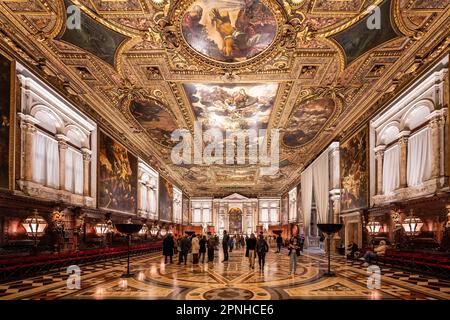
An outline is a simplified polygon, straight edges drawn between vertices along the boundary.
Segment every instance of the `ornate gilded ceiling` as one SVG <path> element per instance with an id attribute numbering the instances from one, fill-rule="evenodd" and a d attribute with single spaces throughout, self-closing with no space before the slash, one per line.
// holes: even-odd
<path id="1" fill-rule="evenodd" d="M 297 182 L 302 168 L 327 145 L 363 122 L 410 77 L 438 53 L 449 47 L 449 1 L 431 0 L 128 0 L 5 0 L 0 3 L 1 43 L 43 74 L 51 82 L 60 82 L 67 95 L 100 124 L 191 196 L 212 195 L 225 195 L 236 192 L 248 195 L 279 195 Z M 196 164 L 174 165 L 169 157 L 174 142 L 169 137 L 174 129 L 186 129 L 193 133 L 196 120 L 206 127 L 222 130 L 239 128 L 280 129 L 280 171 L 273 175 L 260 175 L 260 166 L 255 164 L 215 165 Z M 372 5 L 378 5 L 381 13 L 381 28 L 369 29 Z M 80 29 L 68 27 L 67 21 L 74 22 L 72 4 L 80 9 Z"/>

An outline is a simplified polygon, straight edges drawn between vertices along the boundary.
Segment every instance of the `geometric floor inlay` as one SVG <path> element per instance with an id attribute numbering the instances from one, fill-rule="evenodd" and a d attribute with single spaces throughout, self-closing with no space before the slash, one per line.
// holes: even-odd
<path id="1" fill-rule="evenodd" d="M 377 289 L 369 289 L 367 282 L 370 274 L 360 261 L 347 261 L 344 257 L 336 256 L 332 258 L 332 268 L 337 277 L 323 277 L 323 273 L 327 271 L 327 259 L 323 253 L 311 252 L 304 252 L 299 258 L 296 275 L 289 275 L 289 258 L 285 249 L 277 255 L 272 248 L 267 256 L 264 272 L 260 272 L 256 261 L 255 269 L 250 268 L 242 250 L 233 251 L 228 262 L 220 263 L 222 252 L 216 251 L 215 262 L 195 265 L 189 260 L 187 265 L 178 265 L 176 256 L 173 264 L 165 264 L 160 253 L 131 258 L 131 267 L 134 277 L 128 278 L 121 277 L 126 267 L 126 258 L 81 267 L 81 287 L 77 289 L 68 289 L 67 284 L 68 275 L 65 270 L 31 278 L 0 284 L 0 299 L 27 299 L 34 300 L 43 299 L 47 300 L 60 299 L 167 299 L 190 300 L 264 300 L 287 299 L 390 299 L 423 300 L 450 299 L 450 281 L 446 280 L 381 266 L 381 283 Z"/>

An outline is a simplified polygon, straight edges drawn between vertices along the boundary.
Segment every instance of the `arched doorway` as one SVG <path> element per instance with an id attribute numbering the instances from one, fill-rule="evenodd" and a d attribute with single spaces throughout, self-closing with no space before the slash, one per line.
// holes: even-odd
<path id="1" fill-rule="evenodd" d="M 234 234 L 242 234 L 242 218 L 243 214 L 241 209 L 239 208 L 231 208 L 228 213 L 229 217 L 229 234 L 233 235 Z"/>

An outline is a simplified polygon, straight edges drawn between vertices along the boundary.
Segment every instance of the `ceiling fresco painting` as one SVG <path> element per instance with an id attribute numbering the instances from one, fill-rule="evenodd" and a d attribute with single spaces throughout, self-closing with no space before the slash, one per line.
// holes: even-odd
<path id="1" fill-rule="evenodd" d="M 385 0 L 379 7 L 379 26 L 375 24 L 375 16 L 378 12 L 374 11 L 369 16 L 347 29 L 333 36 L 333 39 L 338 42 L 345 52 L 346 59 L 346 63 L 349 64 L 362 55 L 377 46 L 395 38 L 399 36 L 392 24 L 390 10 L 392 0 Z"/>
<path id="2" fill-rule="evenodd" d="M 251 129 L 266 129 L 268 124 L 271 112 L 275 101 L 278 85 L 274 83 L 254 84 L 206 84 L 194 83 L 192 84 L 184 84 L 185 90 L 197 120 L 201 122 L 206 129 L 217 128 L 222 131 L 231 130 L 229 131 Z"/>
<path id="3" fill-rule="evenodd" d="M 335 103 L 332 99 L 326 98 L 311 100 L 305 103 L 299 105 L 299 106 L 292 114 L 284 132 L 283 139 L 284 144 L 289 147 L 298 147 L 312 141 L 315 136 L 331 117 L 335 109 Z"/>
<path id="4" fill-rule="evenodd" d="M 31 65 L 51 84 L 66 91 L 68 98 L 112 136 L 120 138 L 124 145 L 190 196 L 225 196 L 234 191 L 249 196 L 281 196 L 298 184 L 301 171 L 319 153 L 334 140 L 346 141 L 351 133 L 349 128 L 361 125 L 411 79 L 427 68 L 438 55 L 448 49 L 450 41 L 450 2 L 434 0 L 302 0 L 166 0 L 162 1 L 142 0 L 119 1 L 113 0 L 9 0 L 0 2 L 0 45 Z M 203 164 L 174 164 L 171 160 L 171 133 L 178 128 L 187 129 L 193 134 L 196 121 L 201 121 L 204 130 L 217 127 L 220 131 L 255 128 L 280 130 L 279 171 L 272 175 L 260 175 L 262 164 L 207 165 Z M 66 7 L 72 4 L 80 8 L 82 29 L 66 28 L 68 16 Z M 381 29 L 366 28 L 372 5 L 379 6 L 381 15 Z"/>
<path id="5" fill-rule="evenodd" d="M 198 0 L 193 2 L 190 7 L 184 15 L 181 28 L 183 36 L 189 45 L 198 52 L 210 58 L 224 62 L 237 62 L 244 61 L 253 57 L 266 49 L 273 41 L 275 37 L 277 29 L 276 20 L 272 12 L 265 3 L 260 0 L 249 1 L 247 0 L 229 0 L 225 1 L 205 0 Z"/>
<path id="6" fill-rule="evenodd" d="M 115 63 L 115 56 L 116 52 L 122 43 L 129 38 L 119 33 L 105 27 L 88 16 L 88 15 L 80 11 L 80 28 L 74 27 L 66 27 L 63 34 L 58 38 L 61 40 L 74 45 L 93 54 L 113 67 Z M 69 1 L 65 0 L 64 3 L 67 8 L 73 4 Z"/>
<path id="7" fill-rule="evenodd" d="M 132 115 L 156 142 L 168 147 L 173 147 L 174 143 L 171 138 L 172 132 L 178 128 L 171 113 L 159 101 L 152 99 L 133 100 L 130 105 L 130 112 Z"/>

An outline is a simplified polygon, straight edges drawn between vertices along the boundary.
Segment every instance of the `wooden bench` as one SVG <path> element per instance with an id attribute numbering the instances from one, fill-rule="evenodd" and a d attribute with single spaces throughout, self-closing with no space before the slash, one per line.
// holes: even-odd
<path id="1" fill-rule="evenodd" d="M 105 262 L 111 260 L 126 256 L 128 253 L 128 246 L 122 246 L 118 247 L 84 250 L 76 252 L 68 252 L 57 254 L 45 254 L 33 256 L 28 256 L 12 257 L 0 259 L 0 282 L 9 281 L 13 279 L 40 274 L 72 265 L 82 265 L 94 263 L 101 261 Z M 157 242 L 132 246 L 129 254 L 134 256 L 162 250 L 162 242 Z"/>

